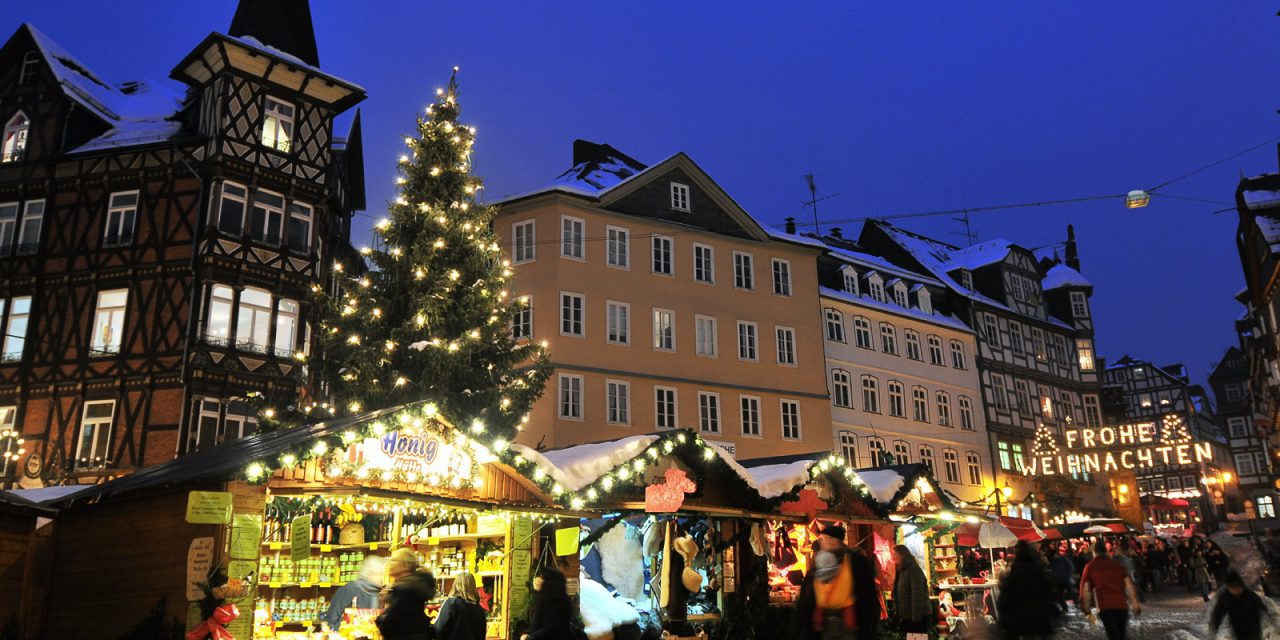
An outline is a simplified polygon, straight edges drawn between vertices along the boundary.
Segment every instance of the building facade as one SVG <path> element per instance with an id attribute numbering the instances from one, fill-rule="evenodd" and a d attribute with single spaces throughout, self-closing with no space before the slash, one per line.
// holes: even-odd
<path id="1" fill-rule="evenodd" d="M 1230 457 L 1235 473 L 1241 500 L 1234 501 L 1227 497 L 1227 514 L 1243 513 L 1261 519 L 1275 519 L 1276 512 L 1275 464 L 1270 444 L 1257 429 L 1257 423 L 1266 419 L 1266 415 L 1259 412 L 1250 391 L 1249 371 L 1246 356 L 1240 348 L 1233 346 L 1227 350 L 1208 378 L 1215 400 L 1215 416 L 1219 433 L 1227 439 Z"/>
<path id="2" fill-rule="evenodd" d="M 307 3 L 244 3 L 238 8 L 228 33 L 212 33 L 173 68 L 170 81 L 109 83 L 30 24 L 21 26 L 0 50 L 0 120 L 5 128 L 0 163 L 0 320 L 6 330 L 0 369 L 0 421 L 22 433 L 29 453 L 9 474 L 25 485 L 93 481 L 153 464 L 197 448 L 253 432 L 254 420 L 243 399 L 252 391 L 284 400 L 298 397 L 306 386 L 305 356 L 309 348 L 309 292 L 326 284 L 332 263 L 349 255 L 350 215 L 364 205 L 358 121 L 346 140 L 334 136 L 334 118 L 364 98 L 362 88 L 320 71 Z"/>
<path id="3" fill-rule="evenodd" d="M 574 165 L 550 186 L 501 200 L 494 224 L 514 270 L 516 295 L 528 305 L 512 329 L 518 337 L 547 342 L 556 371 L 542 399 L 536 404 L 520 440 L 527 445 L 551 448 L 689 426 L 742 459 L 830 450 L 831 424 L 820 323 L 816 260 L 823 248 L 819 242 L 764 229 L 682 152 L 649 167 L 610 147 L 579 140 L 574 143 Z"/>

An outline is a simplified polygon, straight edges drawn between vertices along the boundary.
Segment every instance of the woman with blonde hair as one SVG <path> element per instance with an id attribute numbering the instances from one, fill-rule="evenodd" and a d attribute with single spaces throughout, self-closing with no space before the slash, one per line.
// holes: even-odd
<path id="1" fill-rule="evenodd" d="M 479 596 L 475 579 L 471 573 L 464 571 L 453 576 L 451 593 L 443 605 L 434 624 L 438 640 L 483 640 L 486 635 L 486 613 L 479 603 Z"/>

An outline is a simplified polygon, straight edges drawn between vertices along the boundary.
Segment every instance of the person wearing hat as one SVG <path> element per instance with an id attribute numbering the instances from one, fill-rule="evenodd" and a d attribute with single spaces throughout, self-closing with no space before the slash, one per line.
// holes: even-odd
<path id="1" fill-rule="evenodd" d="M 425 613 L 425 604 L 436 595 L 437 585 L 434 577 L 430 572 L 420 568 L 417 555 L 410 549 L 402 547 L 394 551 L 388 563 L 389 573 L 394 582 L 386 594 L 386 608 L 375 622 L 384 640 L 433 640 L 436 635 Z"/>
<path id="2" fill-rule="evenodd" d="M 802 586 L 800 597 L 801 606 L 798 610 L 803 617 L 799 622 L 812 632 L 802 634 L 811 637 L 817 636 L 825 640 L 853 640 L 857 634 L 858 625 L 856 605 L 856 591 L 853 553 L 845 543 L 845 529 L 838 525 L 828 525 L 821 530 L 816 546 L 811 569 Z"/>

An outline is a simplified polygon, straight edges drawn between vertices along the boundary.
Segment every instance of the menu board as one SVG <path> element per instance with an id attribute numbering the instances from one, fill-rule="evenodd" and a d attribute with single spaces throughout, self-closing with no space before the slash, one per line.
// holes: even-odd
<path id="1" fill-rule="evenodd" d="M 188 601 L 198 601 L 204 598 L 204 593 L 199 585 L 207 580 L 212 567 L 215 539 L 211 537 L 194 538 L 189 547 L 187 559 L 186 584 L 186 597 Z"/>
<path id="2" fill-rule="evenodd" d="M 262 529 L 262 515 L 235 514 L 232 521 L 229 546 L 229 554 L 232 559 L 243 560 L 256 560 L 260 552 Z"/>
<path id="3" fill-rule="evenodd" d="M 309 558 L 311 554 L 311 529 L 312 515 L 309 513 L 295 517 L 291 522 L 290 529 L 290 559 L 295 562 Z"/>
<path id="4" fill-rule="evenodd" d="M 533 526 L 532 519 L 525 517 L 514 517 L 512 521 L 512 545 L 509 556 L 511 573 L 510 585 L 509 608 L 512 620 L 522 620 L 527 619 L 530 596 L 529 582 L 532 564 L 532 548 Z"/>
<path id="5" fill-rule="evenodd" d="M 188 500 L 185 518 L 187 522 L 195 524 L 227 524 L 231 523 L 232 507 L 232 494 L 228 492 L 217 492 L 191 491 L 188 496 Z"/>

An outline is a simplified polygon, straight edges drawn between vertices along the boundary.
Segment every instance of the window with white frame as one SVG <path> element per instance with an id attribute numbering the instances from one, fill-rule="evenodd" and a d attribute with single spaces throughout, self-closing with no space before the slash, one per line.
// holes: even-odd
<path id="1" fill-rule="evenodd" d="M 962 429 L 971 431 L 975 430 L 972 401 L 968 396 L 962 395 L 958 397 L 957 402 L 960 418 L 960 425 Z"/>
<path id="2" fill-rule="evenodd" d="M 217 398 L 202 398 L 196 400 L 194 404 L 195 415 L 192 429 L 188 437 L 187 452 L 193 451 L 246 437 L 256 432 L 258 423 L 254 412 L 246 401 L 240 400 L 223 401 Z"/>
<path id="3" fill-rule="evenodd" d="M 905 386 L 899 381 L 895 380 L 891 380 L 887 382 L 888 415 L 896 417 L 905 417 Z"/>
<path id="4" fill-rule="evenodd" d="M 1238 383 L 1225 383 L 1224 389 L 1226 400 L 1234 402 L 1240 400 L 1242 396 L 1241 389 L 1241 385 Z"/>
<path id="5" fill-rule="evenodd" d="M 880 323 L 879 327 L 881 339 L 881 352 L 891 355 L 898 355 L 896 329 L 892 324 L 886 323 Z"/>
<path id="6" fill-rule="evenodd" d="M 909 308 L 908 293 L 906 286 L 899 281 L 893 288 L 894 296 L 894 300 L 897 305 L 905 308 Z"/>
<path id="7" fill-rule="evenodd" d="M 39 63 L 39 54 L 35 51 L 26 51 L 23 57 L 18 80 L 18 85 L 26 85 L 32 83 L 35 78 Z"/>
<path id="8" fill-rule="evenodd" d="M 982 479 L 981 460 L 979 454 L 973 451 L 966 452 L 966 461 L 969 480 L 969 484 L 976 486 L 982 486 Z"/>
<path id="9" fill-rule="evenodd" d="M 270 96 L 265 96 L 264 112 L 264 121 L 262 131 L 262 144 L 270 148 L 286 153 L 290 151 L 294 127 L 295 107 L 291 104 Z"/>
<path id="10" fill-rule="evenodd" d="M 561 335 L 579 337 L 583 337 L 585 333 L 584 317 L 585 313 L 585 297 L 581 294 L 566 292 L 561 292 L 560 320 L 561 324 L 560 331 Z"/>
<path id="11" fill-rule="evenodd" d="M 958 459 L 958 452 L 953 449 L 944 449 L 944 460 L 945 480 L 949 483 L 957 484 L 961 482 L 960 470 Z"/>
<path id="12" fill-rule="evenodd" d="M 512 323 L 512 335 L 515 340 L 532 338 L 533 334 L 532 327 L 533 323 L 532 300 L 531 296 L 523 296 L 517 299 L 517 304 Z"/>
<path id="13" fill-rule="evenodd" d="M 741 395 L 740 400 L 741 423 L 742 427 L 742 435 L 747 436 L 757 437 L 761 435 L 760 419 L 760 398 L 755 396 Z"/>
<path id="14" fill-rule="evenodd" d="M 772 264 L 773 288 L 773 294 L 783 296 L 790 296 L 792 291 L 791 270 L 791 266 L 789 261 L 774 258 L 771 262 Z"/>
<path id="15" fill-rule="evenodd" d="M 606 380 L 606 407 L 607 422 L 613 424 L 630 424 L 630 386 L 628 382 L 615 380 Z"/>
<path id="16" fill-rule="evenodd" d="M 579 375 L 560 374 L 558 380 L 558 393 L 559 397 L 558 410 L 558 417 L 565 419 L 581 420 L 583 416 L 583 377 Z"/>
<path id="17" fill-rule="evenodd" d="M 878 467 L 887 463 L 886 446 L 884 439 L 876 436 L 867 437 L 867 446 L 869 457 L 869 462 L 867 466 Z"/>
<path id="18" fill-rule="evenodd" d="M 734 251 L 733 255 L 734 265 L 734 284 L 735 288 L 747 290 L 754 290 L 753 255 Z"/>
<path id="19" fill-rule="evenodd" d="M 796 364 L 796 344 L 795 331 L 793 328 L 776 326 L 777 352 L 777 360 L 778 364 L 791 366 Z"/>
<path id="20" fill-rule="evenodd" d="M 861 377 L 862 397 L 862 406 L 864 411 L 871 413 L 880 413 L 880 401 L 878 383 L 878 379 L 873 376 L 865 375 Z"/>
<path id="21" fill-rule="evenodd" d="M 536 260 L 536 224 L 534 220 L 525 220 L 512 224 L 512 264 L 519 264 Z"/>
<path id="22" fill-rule="evenodd" d="M 1076 420 L 1073 400 L 1071 394 L 1066 391 L 1061 391 L 1059 395 L 1059 399 L 1053 408 L 1058 412 L 1058 416 L 1066 425 L 1072 425 Z"/>
<path id="23" fill-rule="evenodd" d="M 1052 421 L 1054 418 L 1054 404 L 1051 396 L 1046 394 L 1040 397 L 1040 404 L 1039 402 L 1041 417 L 1047 421 Z"/>
<path id="24" fill-rule="evenodd" d="M 914 386 L 912 390 L 913 420 L 921 422 L 929 422 L 928 399 L 926 388 L 919 386 Z"/>
<path id="25" fill-rule="evenodd" d="M 1087 318 L 1089 315 L 1086 293 L 1074 291 L 1070 293 L 1070 302 L 1073 318 Z"/>
<path id="26" fill-rule="evenodd" d="M 237 349 L 266 353 L 268 347 L 272 315 L 272 296 L 268 291 L 255 288 L 244 288 L 239 294 L 235 339 Z"/>
<path id="27" fill-rule="evenodd" d="M 911 459 L 909 443 L 903 440 L 896 440 L 893 444 L 893 453 L 895 460 L 895 464 L 902 465 L 910 464 Z"/>
<path id="28" fill-rule="evenodd" d="M 1032 328 L 1032 336 L 1033 352 L 1037 360 L 1043 362 L 1047 360 L 1047 353 L 1045 347 L 1044 334 L 1040 329 Z"/>
<path id="29" fill-rule="evenodd" d="M 1008 393 L 1006 381 L 1003 376 L 997 375 L 993 375 L 991 379 L 992 399 L 992 404 L 997 410 L 1004 411 L 1008 410 Z"/>
<path id="30" fill-rule="evenodd" d="M 843 287 L 844 292 L 853 295 L 859 295 L 858 273 L 850 267 L 841 268 Z"/>
<path id="31" fill-rule="evenodd" d="M 110 194 L 105 230 L 104 246 L 123 246 L 132 244 L 134 237 L 139 195 L 139 191 L 131 191 Z"/>
<path id="32" fill-rule="evenodd" d="M 719 394 L 711 392 L 698 392 L 700 431 L 707 433 L 720 433 L 719 401 Z"/>
<path id="33" fill-rule="evenodd" d="M 713 357 L 717 356 L 717 322 L 715 318 L 709 316 L 695 315 L 695 353 L 700 356 Z"/>
<path id="34" fill-rule="evenodd" d="M 128 289 L 117 289 L 98 292 L 93 333 L 90 346 L 91 354 L 96 355 L 120 353 L 125 323 L 128 295 Z"/>
<path id="35" fill-rule="evenodd" d="M 16 255 L 28 255 L 36 253 L 39 248 L 45 205 L 45 200 L 32 200 L 25 203 L 18 236 L 18 243 L 16 249 Z"/>
<path id="36" fill-rule="evenodd" d="M 919 361 L 923 360 L 920 341 L 920 336 L 917 331 L 910 329 L 904 329 L 904 340 L 906 347 L 906 356 L 912 360 Z"/>
<path id="37" fill-rule="evenodd" d="M 1090 340 L 1086 339 L 1076 339 L 1076 348 L 1078 356 L 1079 367 L 1081 371 L 1094 371 L 1095 367 L 1095 363 L 1092 344 Z"/>
<path id="38" fill-rule="evenodd" d="M 110 452 L 115 400 L 85 402 L 82 409 L 82 418 L 75 456 L 75 468 L 80 469 L 94 469 L 110 465 Z"/>
<path id="39" fill-rule="evenodd" d="M 614 226 L 606 226 L 606 264 L 613 267 L 624 268 L 629 268 L 629 241 L 630 235 L 628 229 Z"/>
<path id="40" fill-rule="evenodd" d="M 652 236 L 652 269 L 653 273 L 663 275 L 674 275 L 673 254 L 673 242 L 672 238 L 665 236 Z"/>
<path id="41" fill-rule="evenodd" d="M 1276 511 L 1273 496 L 1258 496 L 1255 500 L 1256 517 L 1264 519 L 1276 517 Z"/>
<path id="42" fill-rule="evenodd" d="M 1247 428 L 1247 420 L 1243 417 L 1232 417 L 1227 419 L 1228 432 L 1231 438 L 1244 438 L 1249 436 Z"/>
<path id="43" fill-rule="evenodd" d="M 832 385 L 832 401 L 835 406 L 846 407 L 852 407 L 852 386 L 850 373 L 842 369 L 833 369 L 831 373 Z"/>
<path id="44" fill-rule="evenodd" d="M 24 352 L 26 336 L 30 319 L 32 298 L 27 295 L 6 300 L 0 298 L 0 317 L 7 311 L 2 351 L 0 351 L 0 361 L 7 362 L 21 361 Z"/>
<path id="45" fill-rule="evenodd" d="M 694 279 L 699 282 L 709 284 L 714 284 L 715 280 L 714 261 L 714 248 L 708 245 L 694 244 Z"/>
<path id="46" fill-rule="evenodd" d="M 286 229 L 285 243 L 288 249 L 296 253 L 306 253 L 310 251 L 314 212 L 311 206 L 297 201 L 289 202 L 289 217 Z"/>
<path id="47" fill-rule="evenodd" d="M 1237 473 L 1242 476 L 1252 475 L 1255 473 L 1254 460 L 1251 453 L 1238 453 L 1234 455 L 1235 466 Z"/>
<path id="48" fill-rule="evenodd" d="M 281 298 L 277 300 L 276 311 L 274 353 L 280 357 L 291 357 L 295 351 L 295 344 L 299 322 L 299 305 L 295 300 Z"/>
<path id="49" fill-rule="evenodd" d="M 1015 353 L 1020 354 L 1024 352 L 1024 336 L 1022 327 L 1019 323 L 1009 322 L 1010 332 L 1010 349 Z"/>
<path id="50" fill-rule="evenodd" d="M 622 302 L 607 301 L 607 341 L 612 344 L 626 345 L 630 344 L 630 304 Z"/>
<path id="51" fill-rule="evenodd" d="M 18 111 L 6 124 L 3 134 L 3 140 L 0 144 L 0 162 L 17 162 L 24 159 L 30 126 L 30 122 L 23 112 Z"/>
<path id="52" fill-rule="evenodd" d="M 929 469 L 931 473 L 936 475 L 935 456 L 935 451 L 933 447 L 929 445 L 922 445 L 918 447 L 918 452 L 920 463 L 925 465 Z"/>
<path id="53" fill-rule="evenodd" d="M 887 301 L 883 281 L 878 275 L 874 274 L 868 277 L 868 286 L 871 296 L 875 301 L 883 303 Z"/>
<path id="54" fill-rule="evenodd" d="M 1027 416 L 1032 415 L 1033 411 L 1036 406 L 1037 402 L 1032 390 L 1028 385 L 1026 381 L 1020 380 L 1015 380 L 1016 401 L 1017 401 L 1019 412 Z"/>
<path id="55" fill-rule="evenodd" d="M 940 337 L 936 335 L 928 335 L 927 340 L 931 365 L 945 366 L 942 345 L 942 341 Z"/>
<path id="56" fill-rule="evenodd" d="M 916 294 L 917 298 L 917 307 L 921 312 L 932 315 L 933 310 L 931 300 L 931 295 L 928 290 L 920 286 Z"/>
<path id="57" fill-rule="evenodd" d="M 827 340 L 838 342 L 844 342 L 843 318 L 840 310 L 829 308 L 824 309 L 826 336 Z"/>
<path id="58" fill-rule="evenodd" d="M 963 344 L 958 340 L 950 340 L 950 348 L 953 368 L 962 370 L 967 368 L 967 364 L 966 353 Z"/>
<path id="59" fill-rule="evenodd" d="M 585 224 L 584 220 L 567 216 L 561 216 L 561 256 L 578 260 L 585 260 L 585 249 L 584 244 Z"/>
<path id="60" fill-rule="evenodd" d="M 738 356 L 740 360 L 758 361 L 758 327 L 755 322 L 739 321 L 737 323 L 738 347 Z"/>
<path id="61" fill-rule="evenodd" d="M 653 312 L 653 349 L 663 351 L 675 351 L 675 311 L 655 308 Z"/>
<path id="62" fill-rule="evenodd" d="M 284 199 L 281 195 L 265 191 L 255 190 L 252 196 L 252 203 L 250 217 L 250 239 L 266 244 L 275 246 L 280 244 L 284 217 Z"/>
<path id="63" fill-rule="evenodd" d="M 686 212 L 690 212 L 690 190 L 688 185 L 672 182 L 670 184 L 671 208 L 677 211 Z"/>
<path id="64" fill-rule="evenodd" d="M 7 256 L 11 254 L 16 233 L 20 203 L 16 202 L 9 203 L 0 203 L 0 256 Z"/>
<path id="65" fill-rule="evenodd" d="M 1183 487 L 1182 486 L 1181 479 L 1177 476 L 1170 476 L 1166 478 L 1166 485 L 1168 490 L 1172 492 L 1180 491 Z M 1193 490 L 1194 486 L 1188 488 Z"/>
<path id="66" fill-rule="evenodd" d="M 229 182 L 222 182 L 220 189 L 217 223 L 217 227 L 220 232 L 237 237 L 243 233 L 243 227 L 248 198 L 248 191 L 244 186 Z"/>
<path id="67" fill-rule="evenodd" d="M 677 427 L 677 390 L 669 387 L 655 386 L 655 423 L 658 428 L 669 429 Z"/>
<path id="68" fill-rule="evenodd" d="M 207 320 L 205 328 L 205 340 L 212 344 L 224 346 L 231 346 L 233 339 L 231 328 L 231 317 L 235 302 L 233 289 L 226 285 L 220 285 L 211 286 Z"/>
<path id="69" fill-rule="evenodd" d="M 935 396 L 937 415 L 937 423 L 941 426 L 953 426 L 951 415 L 951 402 L 950 395 L 944 391 L 936 391 Z"/>
<path id="70" fill-rule="evenodd" d="M 984 314 L 983 318 L 985 330 L 985 337 L 990 344 L 998 347 L 1000 344 L 998 324 L 995 315 Z"/>
<path id="71" fill-rule="evenodd" d="M 853 319 L 853 324 L 855 336 L 855 343 L 857 347 L 868 349 L 874 349 L 871 331 L 871 322 L 865 317 L 856 315 Z"/>
<path id="72" fill-rule="evenodd" d="M 1083 397 L 1084 411 L 1086 426 L 1093 427 L 1097 427 L 1101 425 L 1101 415 L 1098 396 L 1094 395 L 1086 395 Z"/>
<path id="73" fill-rule="evenodd" d="M 780 400 L 782 438 L 786 440 L 799 440 L 801 437 L 801 423 L 799 403 L 791 400 Z"/>
<path id="74" fill-rule="evenodd" d="M 857 457 L 857 439 L 855 433 L 845 430 L 841 430 L 838 435 L 838 443 L 842 456 L 848 465 L 856 467 L 861 464 Z"/>

